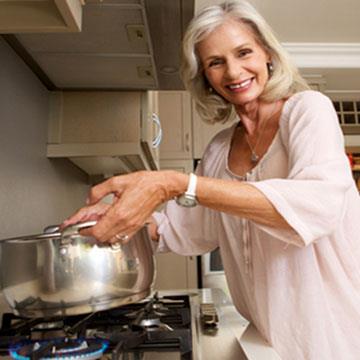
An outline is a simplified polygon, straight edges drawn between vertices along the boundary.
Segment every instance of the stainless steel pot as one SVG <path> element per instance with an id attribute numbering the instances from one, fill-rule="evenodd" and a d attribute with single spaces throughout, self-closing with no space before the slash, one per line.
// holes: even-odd
<path id="1" fill-rule="evenodd" d="M 3 294 L 15 314 L 27 317 L 44 317 L 62 315 L 72 315 L 102 310 L 132 302 L 139 301 L 150 294 L 154 276 L 154 262 L 148 230 L 146 226 L 136 233 L 129 243 L 122 245 L 99 245 L 94 238 L 79 235 L 79 229 L 95 225 L 95 220 L 67 227 L 61 233 L 58 227 L 49 228 L 42 234 L 1 240 L 1 269 L 0 273 Z"/>

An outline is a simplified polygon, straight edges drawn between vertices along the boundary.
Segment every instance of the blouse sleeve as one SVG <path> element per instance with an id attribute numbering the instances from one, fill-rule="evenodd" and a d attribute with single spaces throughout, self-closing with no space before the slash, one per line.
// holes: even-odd
<path id="1" fill-rule="evenodd" d="M 158 226 L 159 242 L 155 252 L 164 252 L 171 251 L 183 255 L 199 255 L 214 250 L 218 245 L 218 234 L 219 228 L 215 226 L 219 214 L 212 210 L 199 205 L 192 208 L 186 208 L 178 205 L 175 200 L 171 200 L 166 205 L 163 211 L 154 213 L 153 215 Z M 196 171 L 197 176 L 203 173 L 201 162 Z"/>
<path id="2" fill-rule="evenodd" d="M 281 240 L 299 246 L 305 246 L 318 239 L 334 232 L 343 215 L 346 204 L 346 194 L 353 185 L 351 170 L 345 153 L 343 137 L 338 121 L 337 115 L 330 100 L 320 93 L 313 91 L 308 91 L 294 95 L 288 101 L 286 114 L 282 119 L 280 125 L 280 134 L 288 154 L 288 177 L 284 179 L 271 179 L 251 183 L 269 199 L 277 210 L 292 227 L 293 231 L 288 231 L 258 224 L 260 228 Z"/>

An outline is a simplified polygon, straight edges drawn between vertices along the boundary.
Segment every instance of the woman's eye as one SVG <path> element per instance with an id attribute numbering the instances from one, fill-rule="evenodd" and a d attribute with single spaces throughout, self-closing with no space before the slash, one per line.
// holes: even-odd
<path id="1" fill-rule="evenodd" d="M 251 50 L 249 49 L 242 49 L 244 50 L 240 50 L 238 53 L 239 57 L 243 57 L 251 53 Z"/>
<path id="2" fill-rule="evenodd" d="M 211 67 L 216 66 L 222 64 L 222 60 L 220 59 L 216 59 L 212 60 L 210 63 L 209 61 L 208 67 Z"/>

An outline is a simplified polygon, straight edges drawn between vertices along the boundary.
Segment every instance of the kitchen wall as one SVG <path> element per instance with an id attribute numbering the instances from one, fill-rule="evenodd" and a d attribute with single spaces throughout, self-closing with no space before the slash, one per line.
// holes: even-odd
<path id="1" fill-rule="evenodd" d="M 88 190 L 87 179 L 83 173 L 68 161 L 64 160 L 50 160 L 46 158 L 47 124 L 49 93 L 35 76 L 0 36 L 0 238 L 8 237 L 41 232 L 46 225 L 59 223 L 66 217 L 83 204 Z M 0 313 L 9 310 L 0 292 Z M 28 254 L 17 254 L 21 257 Z"/>
<path id="2" fill-rule="evenodd" d="M 88 188 L 86 176 L 82 172 L 69 162 L 61 159 L 52 160 L 46 159 L 47 124 L 49 92 L 0 36 L 0 238 L 41 232 L 46 225 L 59 223 L 84 203 Z"/>

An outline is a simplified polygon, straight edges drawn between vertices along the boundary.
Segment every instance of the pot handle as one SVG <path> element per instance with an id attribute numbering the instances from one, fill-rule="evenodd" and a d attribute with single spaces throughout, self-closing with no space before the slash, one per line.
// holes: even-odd
<path id="1" fill-rule="evenodd" d="M 79 230 L 81 230 L 96 225 L 97 221 L 93 220 L 94 221 L 88 221 L 74 224 L 67 227 L 63 229 L 62 234 L 63 237 L 65 237 L 73 235 L 79 235 Z"/>
<path id="2" fill-rule="evenodd" d="M 56 233 L 60 231 L 60 225 L 51 225 L 44 228 L 43 233 L 45 234 L 49 234 Z"/>
<path id="3" fill-rule="evenodd" d="M 71 242 L 71 237 L 79 235 L 79 230 L 94 226 L 98 223 L 94 219 L 93 221 L 89 221 L 75 224 L 68 227 L 63 230 L 62 235 L 62 244 L 65 245 L 69 242 L 69 238 Z M 112 250 L 117 251 L 123 246 L 119 243 L 113 243 L 109 245 Z"/>
<path id="4" fill-rule="evenodd" d="M 51 239 L 61 238 L 61 232 L 52 232 L 50 233 L 46 233 L 30 235 L 26 236 L 14 237 L 12 238 L 0 239 L 0 243 L 12 242 L 19 243 L 37 241 L 43 241 Z"/>
<path id="5" fill-rule="evenodd" d="M 23 243 L 24 241 L 29 242 L 34 241 L 54 239 L 56 238 L 61 239 L 66 238 L 68 239 L 75 235 L 79 235 L 79 230 L 89 227 L 93 226 L 98 222 L 94 221 L 88 221 L 81 223 L 71 225 L 60 231 L 60 225 L 52 225 L 45 228 L 43 234 L 37 234 L 25 236 L 14 237 L 12 238 L 0 239 L 0 243 L 7 242 L 14 242 Z"/>
<path id="6" fill-rule="evenodd" d="M 97 221 L 93 220 L 92 221 L 88 221 L 71 225 L 65 228 L 60 232 L 60 225 L 52 225 L 45 228 L 43 234 L 37 234 L 33 235 L 10 238 L 4 239 L 0 239 L 0 244 L 4 242 L 14 242 L 23 243 L 24 241 L 29 242 L 34 241 L 54 239 L 56 238 L 61 239 L 61 247 L 65 247 L 71 243 L 72 238 L 79 235 L 79 230 L 94 226 L 96 225 Z M 116 243 L 110 245 L 111 249 L 116 251 L 120 249 L 122 244 Z"/>
<path id="7" fill-rule="evenodd" d="M 61 233 L 61 243 L 64 247 L 65 246 L 71 243 L 72 239 L 77 237 L 80 236 L 79 231 L 86 228 L 94 226 L 97 222 L 98 221 L 86 221 L 88 222 L 83 222 L 74 224 L 64 228 Z"/>

